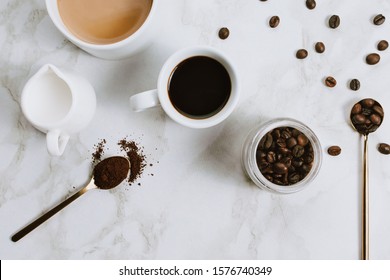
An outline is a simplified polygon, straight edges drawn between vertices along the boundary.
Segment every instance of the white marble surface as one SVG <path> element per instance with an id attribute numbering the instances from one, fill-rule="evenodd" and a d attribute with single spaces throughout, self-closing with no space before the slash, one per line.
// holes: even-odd
<path id="1" fill-rule="evenodd" d="M 266 2 L 255 0 L 163 0 L 158 15 L 162 30 L 156 38 L 154 46 L 139 56 L 120 61 L 105 61 L 88 55 L 67 41 L 55 28 L 47 14 L 43 0 L 1 0 L 0 8 L 0 259 L 358 259 L 360 250 L 361 139 L 348 123 L 349 109 L 355 102 L 366 97 L 374 97 L 390 113 L 390 50 L 383 51 L 381 62 L 375 66 L 365 64 L 365 55 L 375 51 L 377 42 L 382 39 L 390 40 L 390 2 L 385 0 L 317 0 L 317 9 L 310 11 L 305 6 L 305 1 L 270 0 Z M 228 120 L 214 128 L 198 130 L 184 128 L 168 119 L 160 108 L 141 113 L 130 112 L 128 105 L 128 96 L 155 87 L 159 69 L 167 57 L 177 49 L 196 44 L 210 45 L 224 51 L 236 61 L 243 83 L 239 106 Z M 282 196 L 260 190 L 245 177 L 240 164 L 241 146 L 248 131 L 256 124 L 277 117 L 292 117 L 304 122 L 314 130 L 323 145 L 323 163 L 318 177 L 303 192 Z M 27 122 L 20 110 L 20 93 L 28 77 L 46 62 L 71 69 L 86 77 L 96 89 L 98 104 L 95 119 L 84 131 L 73 136 L 62 158 L 49 156 L 45 146 L 45 137 Z M 127 135 L 141 143 L 150 163 L 141 179 L 136 182 L 143 186 L 122 187 L 112 191 L 92 191 L 17 243 L 10 240 L 12 234 L 83 185 L 91 172 L 91 155 L 94 144 L 105 138 L 111 154 L 119 153 L 116 141 Z M 390 157 L 379 154 L 375 149 L 379 142 L 390 142 L 390 120 L 386 117 L 383 125 L 370 139 L 371 259 L 390 259 Z M 327 18 L 333 14 L 341 15 L 341 25 L 336 31 L 327 27 Z M 344 149 L 339 157 L 331 157 L 326 154 L 327 147 L 335 143 Z M 346 85 L 351 78 L 359 78 L 362 84 L 360 91 L 352 92 Z M 221 26 L 228 26 L 232 35 L 225 41 L 218 39 L 217 32 Z M 371 21 L 378 12 L 389 17 L 383 26 L 374 26 Z M 334 89 L 325 88 L 322 81 L 329 74 L 339 81 Z M 282 21 L 277 29 L 270 29 L 267 22 L 272 15 L 279 15 Z M 295 51 L 301 48 L 309 49 L 309 57 L 303 61 L 295 59 Z M 324 54 L 315 54 L 313 47 L 316 41 L 323 41 L 327 48 Z"/>

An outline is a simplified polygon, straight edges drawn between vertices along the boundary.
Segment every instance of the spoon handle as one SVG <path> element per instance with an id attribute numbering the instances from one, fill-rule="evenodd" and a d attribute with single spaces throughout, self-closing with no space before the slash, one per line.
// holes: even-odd
<path id="1" fill-rule="evenodd" d="M 369 199 L 368 176 L 368 135 L 364 135 L 364 141 L 363 164 L 363 184 L 362 207 L 362 251 L 361 260 L 369 260 Z"/>
<path id="2" fill-rule="evenodd" d="M 12 236 L 11 239 L 14 242 L 16 242 L 32 231 L 43 223 L 61 210 L 75 200 L 85 193 L 87 190 L 88 192 L 88 186 L 82 189 L 65 200 L 44 214 Z"/>

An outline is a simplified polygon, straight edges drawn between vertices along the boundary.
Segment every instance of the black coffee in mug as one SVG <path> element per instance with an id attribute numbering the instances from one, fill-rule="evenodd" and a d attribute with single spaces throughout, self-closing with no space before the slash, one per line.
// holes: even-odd
<path id="1" fill-rule="evenodd" d="M 172 72 L 170 78 L 168 85 L 168 90 L 170 101 L 177 111 L 186 116 L 192 118 L 201 119 L 210 117 L 221 111 L 226 104 L 231 94 L 231 79 L 225 67 L 218 61 L 212 58 L 205 56 L 195 56 L 187 59 L 178 64 Z"/>

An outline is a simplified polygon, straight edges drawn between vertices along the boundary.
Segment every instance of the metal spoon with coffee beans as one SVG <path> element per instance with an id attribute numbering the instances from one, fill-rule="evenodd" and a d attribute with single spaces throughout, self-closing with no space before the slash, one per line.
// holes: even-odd
<path id="1" fill-rule="evenodd" d="M 128 159 L 124 157 L 120 156 L 115 156 L 104 159 L 96 165 L 93 172 L 93 176 L 90 181 L 86 186 L 76 193 L 71 196 L 61 203 L 53 208 L 31 223 L 12 236 L 11 239 L 12 241 L 16 242 L 32 231 L 54 215 L 74 201 L 82 195 L 88 191 L 94 189 L 101 189 L 106 190 L 114 188 L 117 186 L 130 175 L 130 163 Z"/>
<path id="2" fill-rule="evenodd" d="M 362 246 L 361 259 L 365 260 L 369 260 L 369 200 L 368 177 L 368 167 L 367 163 L 368 159 L 368 135 L 376 131 L 383 122 L 384 114 L 383 108 L 376 100 L 369 98 L 360 101 L 351 108 L 350 119 L 353 126 L 364 138 L 363 167 L 363 184 L 362 207 Z"/>

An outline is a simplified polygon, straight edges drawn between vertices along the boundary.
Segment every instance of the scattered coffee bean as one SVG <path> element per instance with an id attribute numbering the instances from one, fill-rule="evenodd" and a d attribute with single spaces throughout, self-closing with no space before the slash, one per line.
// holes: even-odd
<path id="1" fill-rule="evenodd" d="M 306 0 L 306 6 L 309 10 L 313 10 L 316 6 L 317 5 L 316 1 L 312 0 Z"/>
<path id="2" fill-rule="evenodd" d="M 336 79 L 330 76 L 328 76 L 325 80 L 326 87 L 327 86 L 332 88 L 334 87 L 338 84 L 337 83 Z"/>
<path id="3" fill-rule="evenodd" d="M 383 120 L 384 114 L 383 109 L 380 104 L 371 98 L 367 98 L 360 101 L 354 105 L 351 111 L 350 119 L 351 119 L 353 125 L 360 134 L 366 135 L 373 132 L 377 130 L 377 129 L 381 124 Z"/>
<path id="4" fill-rule="evenodd" d="M 375 53 L 370 53 L 372 54 L 367 55 L 366 60 L 367 64 L 372 65 L 373 65 L 377 64 L 380 60 L 380 55 Z"/>
<path id="5" fill-rule="evenodd" d="M 382 25 L 385 21 L 386 17 L 381 14 L 378 14 L 378 15 L 374 17 L 373 22 L 376 25 Z"/>
<path id="6" fill-rule="evenodd" d="M 390 154 L 390 145 L 385 143 L 380 143 L 378 146 L 378 151 L 383 154 L 388 155 Z"/>
<path id="7" fill-rule="evenodd" d="M 307 50 L 303 49 L 299 49 L 296 54 L 296 57 L 299 59 L 305 59 L 308 55 L 308 54 Z"/>
<path id="8" fill-rule="evenodd" d="M 269 21 L 269 25 L 271 28 L 275 28 L 279 25 L 280 21 L 280 18 L 277 16 L 272 16 Z"/>
<path id="9" fill-rule="evenodd" d="M 338 146 L 330 146 L 327 151 L 328 151 L 328 154 L 332 156 L 338 156 L 341 152 L 341 148 Z"/>
<path id="10" fill-rule="evenodd" d="M 228 39 L 228 37 L 230 33 L 228 28 L 224 27 L 220 29 L 218 34 L 220 39 L 225 40 L 227 37 Z"/>
<path id="11" fill-rule="evenodd" d="M 389 44 L 386 40 L 382 40 L 378 43 L 377 48 L 379 51 L 383 51 L 387 49 Z"/>
<path id="12" fill-rule="evenodd" d="M 325 46 L 323 42 L 317 42 L 315 45 L 315 49 L 317 53 L 323 53 L 325 50 Z"/>
<path id="13" fill-rule="evenodd" d="M 329 27 L 333 29 L 337 29 L 335 28 L 339 27 L 340 23 L 340 17 L 337 15 L 332 15 L 329 20 Z"/>
<path id="14" fill-rule="evenodd" d="M 257 165 L 260 171 L 268 181 L 284 186 L 296 184 L 307 176 L 311 169 L 314 161 L 314 153 L 312 145 L 308 138 L 300 131 L 291 127 L 279 127 L 270 131 L 261 139 L 257 148 L 256 157 Z"/>
<path id="15" fill-rule="evenodd" d="M 360 89 L 360 81 L 357 79 L 352 79 L 350 82 L 350 89 L 354 91 L 356 91 Z"/>

